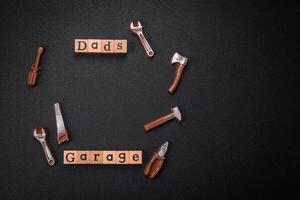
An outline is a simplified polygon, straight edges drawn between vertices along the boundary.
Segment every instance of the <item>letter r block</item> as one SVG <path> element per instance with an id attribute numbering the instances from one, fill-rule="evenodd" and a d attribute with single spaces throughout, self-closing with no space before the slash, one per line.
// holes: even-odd
<path id="1" fill-rule="evenodd" d="M 88 40 L 86 39 L 75 39 L 75 53 L 87 53 L 88 51 Z"/>

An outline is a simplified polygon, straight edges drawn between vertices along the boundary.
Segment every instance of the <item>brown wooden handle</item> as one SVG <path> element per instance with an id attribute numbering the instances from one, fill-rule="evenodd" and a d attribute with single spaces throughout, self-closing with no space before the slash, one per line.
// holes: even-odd
<path id="1" fill-rule="evenodd" d="M 152 166 L 154 162 L 157 158 L 158 154 L 156 153 L 154 153 L 149 160 L 146 166 L 144 171 L 144 175 L 146 175 L 146 176 L 150 174 L 150 171 Z"/>
<path id="2" fill-rule="evenodd" d="M 171 95 L 176 89 L 178 85 L 181 78 L 182 73 L 185 66 L 181 64 L 180 64 L 176 66 L 176 70 L 173 82 L 171 86 L 170 86 L 168 90 Z"/>
<path id="3" fill-rule="evenodd" d="M 174 118 L 174 113 L 170 113 L 172 114 L 169 114 L 165 116 L 159 118 L 145 125 L 144 126 L 145 131 L 148 131 L 168 121 Z"/>
<path id="4" fill-rule="evenodd" d="M 34 63 L 31 67 L 27 77 L 27 85 L 32 87 L 35 86 L 36 86 L 38 79 L 40 68 L 40 63 L 41 57 L 44 51 L 44 48 L 42 47 L 38 47 L 35 58 Z"/>
<path id="5" fill-rule="evenodd" d="M 37 83 L 38 78 L 39 74 L 39 72 L 40 70 L 35 68 L 33 64 L 31 68 L 29 71 L 27 78 L 27 85 L 32 87 L 36 85 Z"/>
<path id="6" fill-rule="evenodd" d="M 147 177 L 149 175 L 150 178 L 154 178 L 159 172 L 162 168 L 165 158 L 166 157 L 162 157 L 158 155 L 159 154 L 155 152 L 151 157 L 146 166 L 144 172 L 144 173 Z"/>

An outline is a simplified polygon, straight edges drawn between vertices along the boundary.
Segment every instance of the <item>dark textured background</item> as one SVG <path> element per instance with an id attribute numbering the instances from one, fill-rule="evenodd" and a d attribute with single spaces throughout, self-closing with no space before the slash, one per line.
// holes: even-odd
<path id="1" fill-rule="evenodd" d="M 299 149 L 294 146 L 293 135 L 299 133 L 294 116 L 299 110 L 296 81 L 299 76 L 297 60 L 298 30 L 299 6 L 280 3 L 264 3 L 248 1 L 94 1 L 1 1 L 0 12 L 1 19 L 0 82 L 1 127 L 0 132 L 0 195 L 1 199 L 195 199 L 245 199 L 249 198 L 262 199 L 299 192 L 299 164 Z M 144 164 L 155 149 L 166 140 L 171 142 L 163 172 L 153 182 L 143 176 L 143 166 L 63 166 L 62 161 L 63 149 L 142 149 L 144 153 Z M 74 38 L 128 38 L 128 54 L 124 56 L 90 55 L 74 55 L 73 50 Z M 189 57 L 190 61 L 178 90 L 172 97 L 168 94 L 167 89 L 172 80 L 175 67 L 170 64 L 169 60 L 175 50 Z M 167 112 L 174 105 L 181 106 L 184 119 L 181 124 L 173 121 L 146 134 L 143 129 L 144 123 Z M 39 125 L 45 126 L 49 132 L 49 140 L 58 161 L 54 168 L 47 165 L 40 145 L 32 136 L 32 130 Z M 27 88 L 26 77 L 38 44 L 47 47 L 42 62 L 42 73 L 37 88 Z M 66 125 L 71 134 L 71 142 L 58 147 L 56 141 L 56 129 L 53 105 L 57 101 L 61 102 Z M 144 32 L 156 54 L 154 59 L 146 59 L 138 39 L 128 31 L 130 21 L 140 19 L 144 27 Z"/>

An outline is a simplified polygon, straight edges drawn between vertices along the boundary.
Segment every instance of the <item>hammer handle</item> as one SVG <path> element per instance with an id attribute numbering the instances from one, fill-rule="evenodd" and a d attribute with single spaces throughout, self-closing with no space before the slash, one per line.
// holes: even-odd
<path id="1" fill-rule="evenodd" d="M 169 113 L 171 114 L 166 115 L 155 120 L 145 125 L 144 126 L 145 131 L 148 131 L 168 121 L 174 118 L 174 116 L 175 118 L 174 113 Z"/>
<path id="2" fill-rule="evenodd" d="M 171 86 L 170 86 L 168 90 L 171 95 L 176 89 L 178 85 L 181 78 L 181 76 L 185 66 L 181 64 L 177 64 L 176 69 L 176 70 L 173 82 Z"/>

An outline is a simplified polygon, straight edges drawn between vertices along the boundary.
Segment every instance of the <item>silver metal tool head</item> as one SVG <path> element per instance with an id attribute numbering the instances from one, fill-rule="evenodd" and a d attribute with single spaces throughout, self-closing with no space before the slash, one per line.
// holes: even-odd
<path id="1" fill-rule="evenodd" d="M 140 22 L 141 21 L 136 20 L 134 22 L 133 20 L 130 24 L 130 30 L 133 32 L 137 32 L 142 30 L 142 26 Z"/>
<path id="2" fill-rule="evenodd" d="M 179 53 L 175 52 L 171 59 L 171 63 L 173 64 L 175 63 L 179 63 L 185 66 L 186 64 L 187 66 L 188 58 L 185 57 L 180 55 Z"/>
<path id="3" fill-rule="evenodd" d="M 166 142 L 162 145 L 160 147 L 158 151 L 158 155 L 162 157 L 165 156 L 166 153 L 168 149 L 168 143 L 169 145 L 168 141 Z"/>
<path id="4" fill-rule="evenodd" d="M 55 114 L 56 118 L 57 130 L 58 133 L 66 131 L 62 115 L 60 107 L 60 104 L 59 103 L 55 103 L 54 106 Z"/>
<path id="5" fill-rule="evenodd" d="M 40 127 L 36 128 L 35 128 L 33 132 L 33 135 L 36 139 L 40 141 L 40 140 L 44 140 L 46 137 L 46 132 L 44 128 Z"/>
<path id="6" fill-rule="evenodd" d="M 182 120 L 181 111 L 180 113 L 179 107 L 175 106 L 177 107 L 171 108 L 171 110 L 174 114 L 177 120 L 180 121 Z"/>

